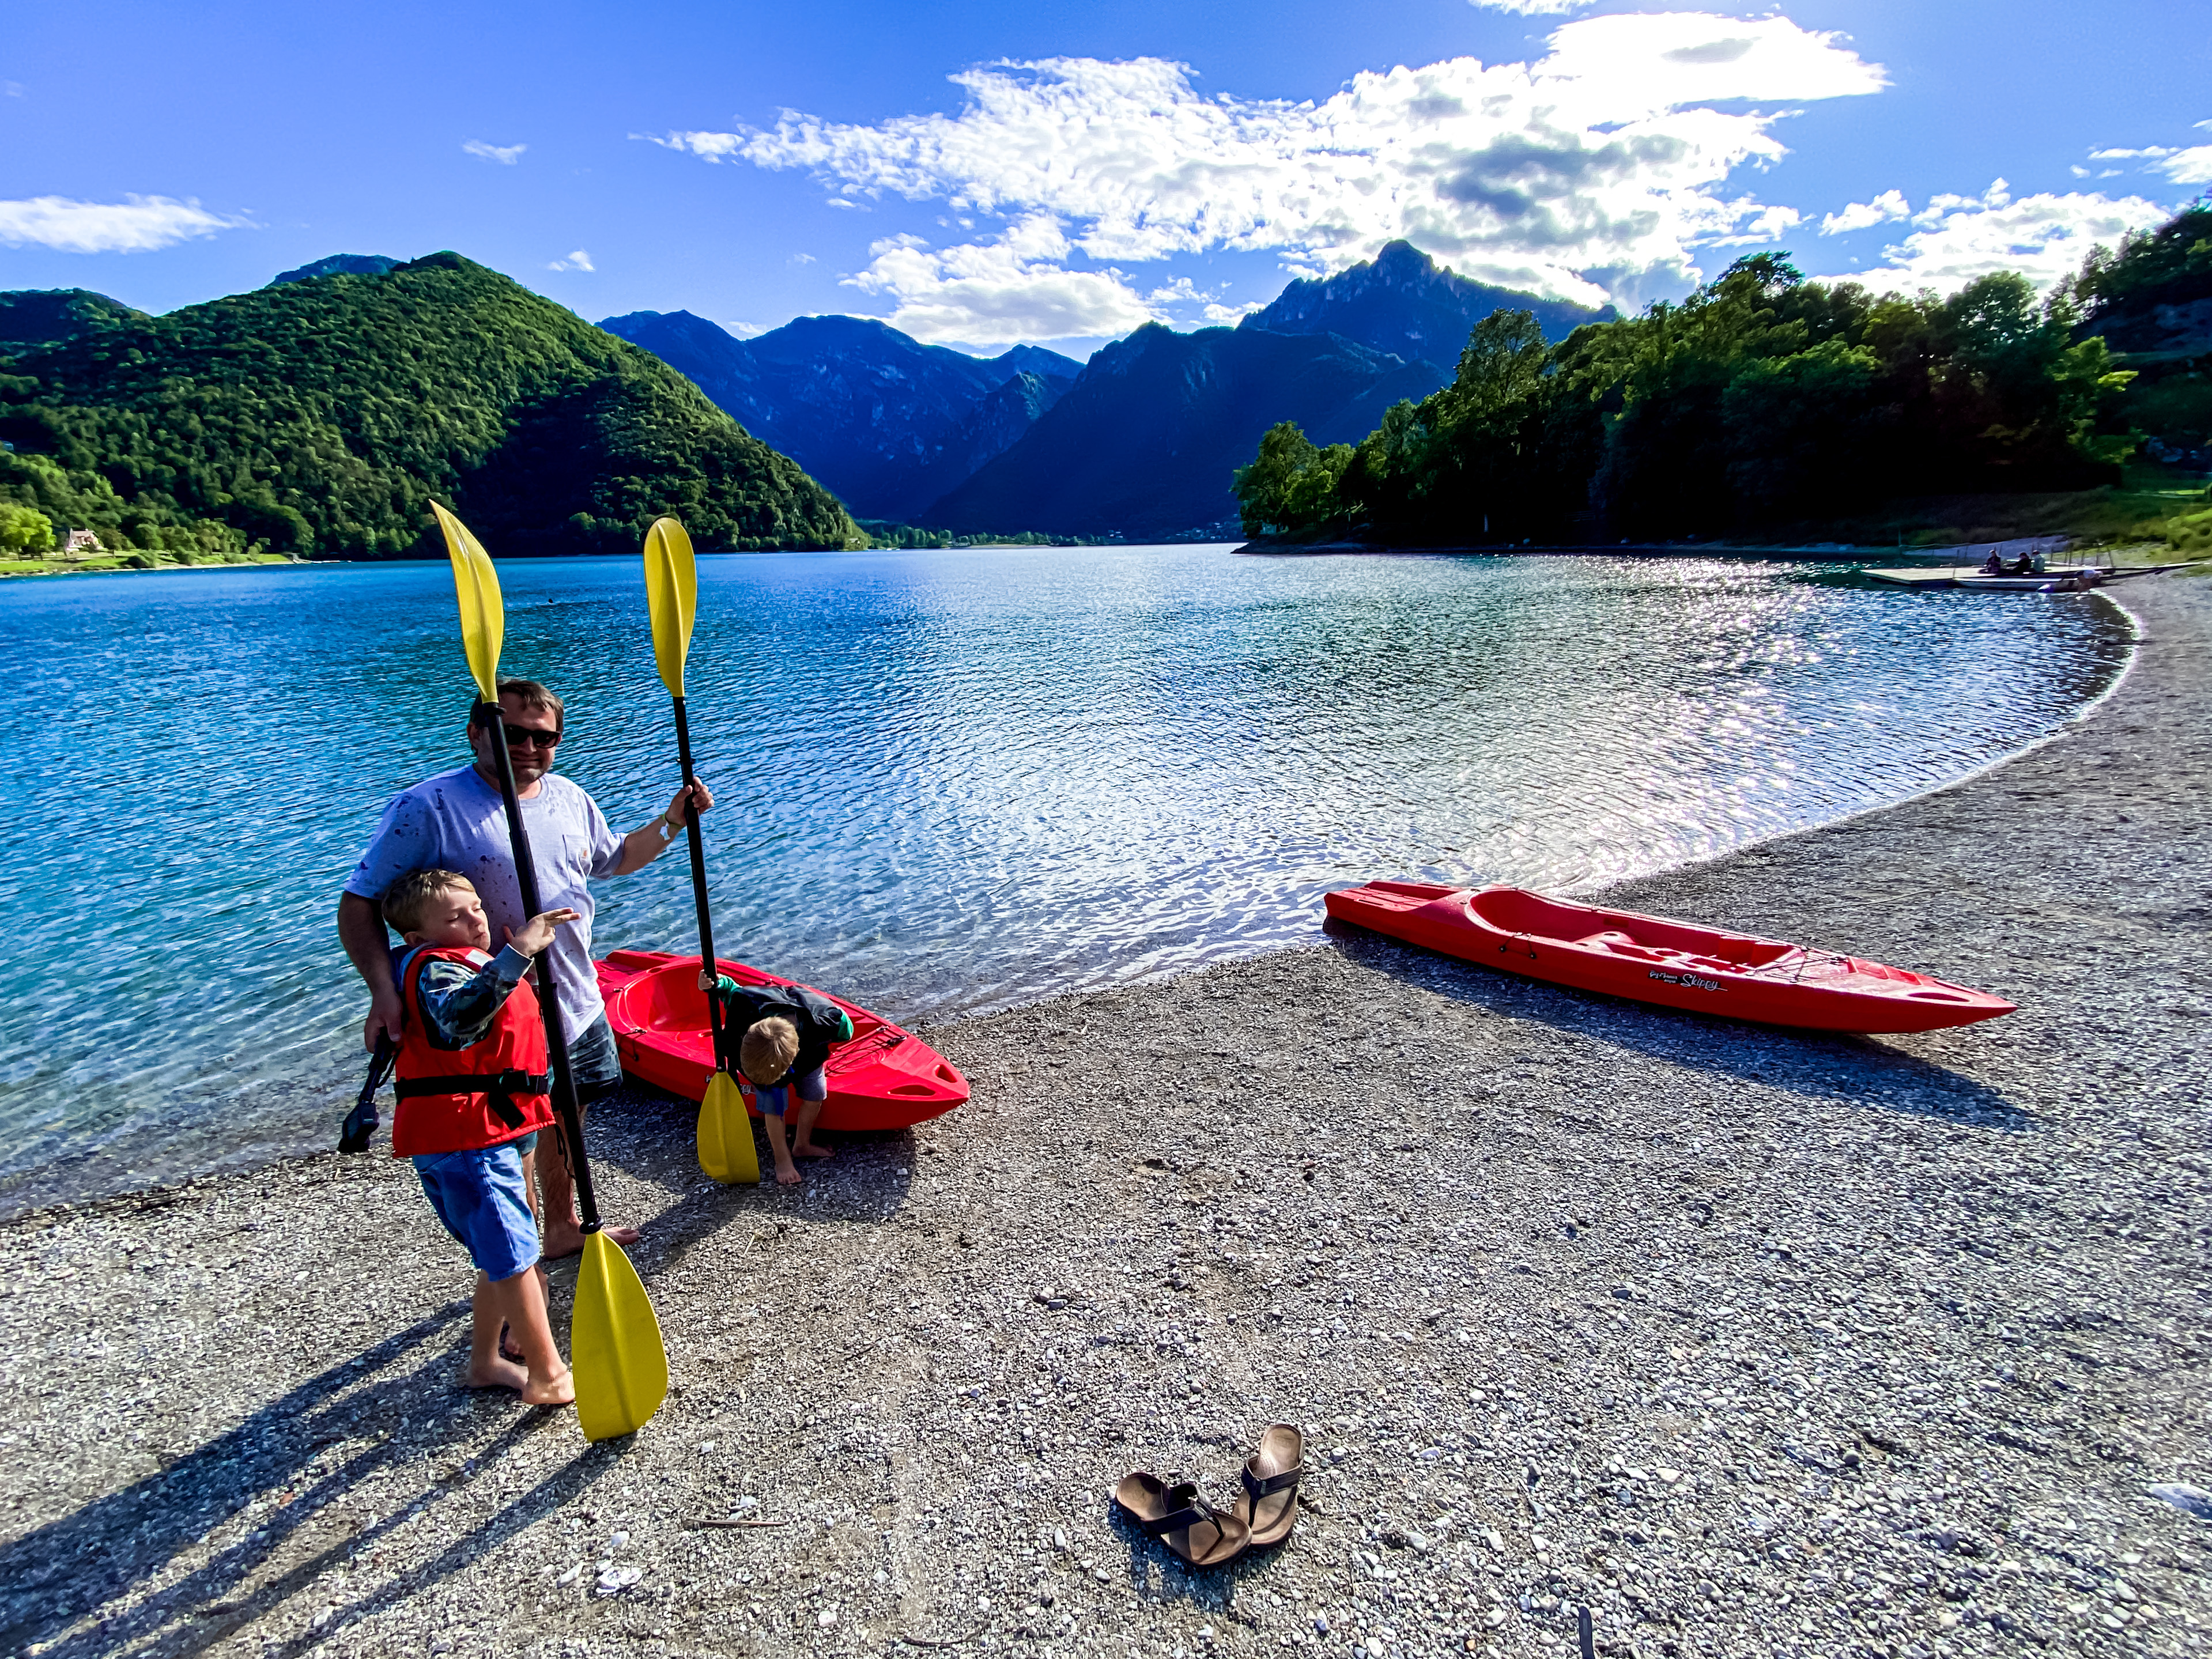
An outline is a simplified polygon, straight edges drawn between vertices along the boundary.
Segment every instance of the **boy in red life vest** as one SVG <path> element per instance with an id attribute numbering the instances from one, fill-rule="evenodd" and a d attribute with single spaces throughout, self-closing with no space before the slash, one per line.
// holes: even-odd
<path id="1" fill-rule="evenodd" d="M 556 927 L 580 914 L 563 908 L 535 916 L 491 957 L 489 924 L 473 885 L 453 871 L 421 868 L 398 878 L 381 897 L 385 916 L 405 943 L 393 965 L 405 1018 L 395 1069 L 394 1156 L 410 1156 L 433 1208 L 478 1268 L 466 1388 L 512 1388 L 530 1405 L 573 1404 L 574 1387 L 550 1329 L 538 1262 L 541 1252 L 537 1222 L 528 1200 L 524 1152 L 552 1121 L 543 1016 L 526 976 L 532 958 L 552 943 Z M 512 1334 L 523 1364 L 502 1352 L 502 1334 Z"/>

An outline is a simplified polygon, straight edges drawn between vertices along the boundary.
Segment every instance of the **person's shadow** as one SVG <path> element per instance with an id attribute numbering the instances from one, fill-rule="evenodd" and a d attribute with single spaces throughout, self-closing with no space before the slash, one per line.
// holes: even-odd
<path id="1" fill-rule="evenodd" d="M 301 1383 L 162 1470 L 0 1546 L 0 1652 L 21 1652 L 35 1644 L 54 1659 L 107 1659 L 154 1645 L 167 1655 L 193 1655 L 223 1640 L 464 1489 L 521 1443 L 543 1431 L 575 1437 L 572 1414 L 525 1409 L 500 1392 L 461 1403 L 453 1386 L 453 1335 L 466 1329 L 470 1304 L 463 1297 Z M 645 1238 L 629 1252 L 648 1286 L 702 1241 L 729 1225 L 787 1218 L 883 1221 L 904 1202 L 916 1155 L 911 1132 L 838 1138 L 837 1157 L 811 1170 L 802 1193 L 713 1184 L 697 1169 L 689 1135 L 674 1133 L 693 1104 L 636 1090 L 612 1110 L 596 1109 L 590 1139 L 596 1159 L 661 1188 L 672 1200 L 646 1219 Z M 577 1497 L 629 1451 L 631 1438 L 576 1447 L 556 1470 L 421 1565 L 397 1572 L 350 1601 L 341 1598 L 305 1634 L 270 1650 L 285 1656 L 318 1644 L 461 1571 Z M 413 1498 L 378 1498 L 396 1505 L 270 1577 L 265 1570 L 304 1528 L 370 1481 L 387 1495 L 395 1468 L 426 1458 L 430 1465 Z M 72 1630 L 99 1609 L 161 1578 L 178 1557 L 250 1504 L 258 1524 L 199 1565 L 111 1617 Z M 556 1328 L 565 1325 L 575 1263 L 551 1263 Z M 474 1451 L 487 1409 L 514 1413 L 514 1419 L 489 1446 Z"/>
<path id="2" fill-rule="evenodd" d="M 1461 962 L 1331 918 L 1324 930 L 1346 958 L 1420 988 L 1615 1048 L 1627 1048 L 1676 1066 L 1813 1097 L 2014 1131 L 2032 1128 L 2033 1115 L 1991 1086 L 1871 1037 L 1764 1026 L 1581 991 Z"/>
<path id="3" fill-rule="evenodd" d="M 374 1547 L 394 1529 L 442 1502 L 461 1486 L 433 1479 L 395 1511 L 370 1520 L 272 1579 L 260 1577 L 264 1565 L 305 1526 L 369 1478 L 427 1452 L 433 1456 L 475 1438 L 475 1411 L 454 1408 L 449 1335 L 469 1317 L 462 1299 L 308 1380 L 161 1471 L 0 1546 L 0 1650 L 21 1652 L 37 1644 L 52 1659 L 103 1659 L 154 1644 L 169 1655 L 199 1653 L 285 1601 L 349 1556 Z M 324 1640 L 349 1625 L 463 1568 L 593 1483 L 628 1443 L 580 1451 L 556 1474 L 421 1567 L 398 1576 L 356 1603 L 337 1606 L 289 1650 Z M 72 1632 L 88 1614 L 149 1582 L 232 1514 L 275 1498 L 246 1535 L 124 1612 Z M 508 1407 L 518 1414 L 502 1436 L 467 1465 L 495 1461 L 517 1443 L 542 1431 L 574 1432 L 567 1415 Z M 403 1440 L 381 1425 L 428 1417 L 429 1427 Z"/>

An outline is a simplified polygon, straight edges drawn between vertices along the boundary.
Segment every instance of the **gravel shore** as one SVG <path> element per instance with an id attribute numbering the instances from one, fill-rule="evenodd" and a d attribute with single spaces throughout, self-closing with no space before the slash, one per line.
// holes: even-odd
<path id="1" fill-rule="evenodd" d="M 708 1184 L 692 1163 L 688 1111 L 641 1093 L 603 1108 L 594 1136 L 608 1210 L 646 1226 L 636 1261 L 667 1328 L 674 1383 L 663 1412 L 630 1441 L 586 1447 L 571 1418 L 459 1390 L 468 1273 L 400 1164 L 335 1156 L 23 1218 L 2 1227 L 0 1652 L 47 1655 L 1098 1654 L 1571 1655 L 1584 1607 L 1598 1654 L 2195 1653 L 2212 1627 L 2212 1524 L 2146 1489 L 2212 1480 L 2206 1433 L 2205 1095 L 2212 582 L 2152 577 L 2117 591 L 2145 635 L 2121 688 L 2054 743 L 1908 805 L 1617 890 L 1616 902 L 1850 949 L 2002 993 L 2021 1012 L 1954 1033 L 1871 1041 L 1768 1031 L 1551 989 L 1354 934 L 1180 979 L 1016 1010 L 929 1034 L 974 1079 L 971 1105 L 912 1134 L 847 1144 L 798 1196 Z M 1310 1505 L 1284 1549 L 1194 1576 L 1113 1519 L 1106 1494 L 1128 1468 L 1200 1474 L 1223 1504 L 1260 1430 L 1279 1419 L 1307 1431 Z"/>

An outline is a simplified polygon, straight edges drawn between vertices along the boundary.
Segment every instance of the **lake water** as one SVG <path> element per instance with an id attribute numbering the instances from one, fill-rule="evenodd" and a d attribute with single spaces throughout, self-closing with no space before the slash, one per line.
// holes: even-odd
<path id="1" fill-rule="evenodd" d="M 829 987 L 909 1024 L 1318 939 L 1325 889 L 1381 876 L 1587 888 L 1900 799 L 2027 744 L 2072 715 L 2125 661 L 2126 630 L 2100 601 L 1873 592 L 1817 565 L 1700 559 L 1413 557 L 1260 559 L 1183 546 L 702 558 L 689 697 L 701 767 L 723 803 L 708 821 L 708 864 L 721 951 Z M 333 937 L 336 895 L 390 793 L 463 759 L 468 685 L 447 567 L 410 563 L 39 580 L 0 585 L 5 845 L 0 852 L 0 1212 L 330 1144 L 359 1077 L 361 991 Z M 562 764 L 625 830 L 646 821 L 676 787 L 673 732 L 652 659 L 637 562 L 507 562 L 507 671 L 547 679 L 570 702 Z M 598 946 L 695 949 L 686 862 L 680 852 L 602 889 Z"/>

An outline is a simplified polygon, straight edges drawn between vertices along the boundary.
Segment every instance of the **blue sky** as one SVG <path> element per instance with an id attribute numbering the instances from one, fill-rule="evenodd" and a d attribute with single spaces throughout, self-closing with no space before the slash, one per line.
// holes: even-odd
<path id="1" fill-rule="evenodd" d="M 1334 271 L 1401 234 L 1469 275 L 1589 301 L 1674 295 L 1747 250 L 1786 247 L 1808 273 L 1945 289 L 2002 264 L 2049 281 L 2096 241 L 2156 219 L 2212 185 L 2212 0 L 2011 0 L 1638 7 L 1544 0 L 1165 3 L 492 5 L 118 4 L 18 7 L 0 48 L 0 288 L 89 287 L 155 312 L 259 285 L 276 271 L 331 252 L 464 252 L 590 317 L 684 307 L 745 332 L 831 310 L 885 317 L 921 337 L 986 349 L 1024 338 L 1081 351 L 1154 317 L 1182 328 L 1232 319 L 1298 275 Z"/>

